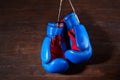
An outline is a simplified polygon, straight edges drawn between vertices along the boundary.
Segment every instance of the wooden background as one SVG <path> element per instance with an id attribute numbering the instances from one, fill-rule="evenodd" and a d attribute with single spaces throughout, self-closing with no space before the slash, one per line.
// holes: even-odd
<path id="1" fill-rule="evenodd" d="M 88 62 L 83 64 L 75 65 L 71 65 L 70 69 L 67 73 L 63 74 L 51 74 L 44 71 L 41 65 L 40 54 L 41 45 L 43 40 L 46 35 L 46 31 L 47 23 L 50 21 L 56 22 L 57 18 L 58 8 L 59 4 L 59 0 L 0 0 L 0 80 L 120 80 L 120 0 L 72 0 L 79 18 L 81 22 L 85 25 L 88 31 L 93 47 L 93 55 L 92 59 Z M 70 12 L 71 12 L 71 9 L 67 1 L 68 0 L 64 0 L 61 18 Z"/>

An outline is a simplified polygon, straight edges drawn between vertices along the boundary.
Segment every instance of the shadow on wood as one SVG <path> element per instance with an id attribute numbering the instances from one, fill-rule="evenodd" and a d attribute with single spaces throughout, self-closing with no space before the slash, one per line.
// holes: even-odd
<path id="1" fill-rule="evenodd" d="M 95 23 L 91 16 L 84 10 L 82 10 L 81 13 L 78 14 L 78 18 L 80 14 L 81 18 L 80 16 L 81 23 L 83 23 L 86 27 L 86 28 L 88 31 L 90 38 L 93 50 L 93 55 L 91 59 L 87 62 L 80 64 L 74 64 L 70 63 L 70 69 L 65 73 L 62 74 L 66 75 L 71 75 L 81 73 L 85 70 L 87 65 L 92 65 L 101 64 L 109 60 L 110 58 L 111 60 L 112 54 L 113 52 L 115 47 L 114 46 L 111 42 L 110 39 L 109 34 L 100 28 L 103 26 L 94 25 Z M 111 44 L 106 44 L 109 43 Z"/>

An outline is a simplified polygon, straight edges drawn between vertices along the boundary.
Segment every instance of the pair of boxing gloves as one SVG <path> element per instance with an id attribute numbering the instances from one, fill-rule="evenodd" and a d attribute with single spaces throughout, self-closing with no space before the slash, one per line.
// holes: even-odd
<path id="1" fill-rule="evenodd" d="M 92 55 L 92 49 L 89 38 L 88 34 L 84 26 L 80 23 L 78 18 L 75 12 L 73 12 L 64 17 L 64 19 L 59 22 L 55 23 L 48 23 L 47 30 L 47 35 L 44 40 L 42 46 L 41 51 L 41 55 L 42 65 L 44 69 L 48 72 L 53 73 L 59 73 L 67 71 L 69 69 L 69 65 L 68 61 L 69 61 L 74 64 L 82 63 L 90 59 Z"/>

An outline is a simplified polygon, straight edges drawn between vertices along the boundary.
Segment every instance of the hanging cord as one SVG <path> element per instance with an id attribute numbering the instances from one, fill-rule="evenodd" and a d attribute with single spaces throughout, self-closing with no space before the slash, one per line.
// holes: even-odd
<path id="1" fill-rule="evenodd" d="M 69 0 L 69 3 L 73 11 L 74 13 L 75 11 L 75 9 L 73 5 L 71 0 Z"/>
<path id="2" fill-rule="evenodd" d="M 60 19 L 61 9 L 63 0 L 60 0 L 60 3 L 58 15 L 58 21 L 57 19 L 58 23 Z"/>
<path id="3" fill-rule="evenodd" d="M 63 0 L 60 0 L 59 10 L 58 15 L 58 20 L 57 20 L 59 23 L 61 12 L 62 4 Z M 71 7 L 74 13 L 75 12 L 76 14 L 75 9 L 73 5 L 71 0 L 68 0 Z"/>

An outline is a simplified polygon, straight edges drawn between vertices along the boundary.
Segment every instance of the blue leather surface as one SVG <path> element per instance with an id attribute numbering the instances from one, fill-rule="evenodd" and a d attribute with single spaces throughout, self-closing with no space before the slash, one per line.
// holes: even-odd
<path id="1" fill-rule="evenodd" d="M 70 61 L 73 63 L 78 64 L 76 63 L 81 63 L 90 59 L 92 55 L 92 49 L 89 38 L 88 34 L 84 26 L 81 24 L 80 23 L 76 14 L 76 13 L 73 12 L 71 13 L 66 16 L 65 17 L 64 19 L 67 26 L 68 31 L 72 29 L 74 30 L 75 36 L 77 47 L 79 47 L 81 51 L 69 50 L 68 49 L 65 53 L 65 57 Z"/>
<path id="2" fill-rule="evenodd" d="M 55 73 L 65 72 L 69 67 L 69 66 L 68 62 L 64 59 L 62 58 L 58 58 L 51 60 L 51 55 L 52 53 L 50 51 L 51 47 L 50 49 L 51 41 L 54 37 L 55 36 L 61 36 L 62 38 L 63 30 L 65 29 L 61 28 L 56 28 L 56 24 L 55 26 L 56 23 L 48 23 L 47 31 L 47 35 L 44 40 L 42 45 L 41 52 L 42 65 L 44 69 L 48 72 Z M 64 40 L 61 41 L 61 46 L 63 51 L 66 51 L 66 46 L 64 42 Z"/>
<path id="3" fill-rule="evenodd" d="M 51 40 L 56 36 L 62 36 L 60 37 L 64 38 L 64 27 L 60 28 L 61 27 L 56 27 L 56 23 L 48 23 L 47 30 L 47 35 L 44 39 L 41 50 L 41 54 L 42 64 L 43 68 L 48 72 L 54 73 L 58 73 L 65 72 L 67 69 L 68 71 L 69 65 L 67 61 L 68 60 L 73 63 L 75 64 L 82 63 L 90 59 L 92 55 L 92 48 L 89 38 L 87 31 L 85 28 L 85 26 L 81 24 L 76 14 L 76 13 L 73 12 L 64 17 L 64 20 L 67 27 L 67 31 L 71 30 L 73 29 L 74 31 L 76 43 L 77 47 L 81 50 L 80 51 L 74 50 L 67 50 L 66 44 L 63 38 L 61 41 L 61 45 L 60 45 L 64 53 L 65 58 L 56 58 L 52 60 L 51 59 L 51 55 L 52 53 L 50 51 Z M 69 44 L 72 44 L 72 42 L 70 38 L 70 42 Z M 70 45 L 71 46 L 73 45 Z"/>

